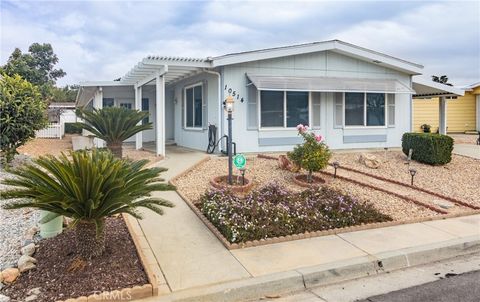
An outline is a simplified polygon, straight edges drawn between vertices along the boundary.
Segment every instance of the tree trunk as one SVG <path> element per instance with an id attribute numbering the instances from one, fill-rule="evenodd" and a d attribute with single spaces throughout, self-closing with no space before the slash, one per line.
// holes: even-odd
<path id="1" fill-rule="evenodd" d="M 114 156 L 118 158 L 122 158 L 122 142 L 115 142 L 111 143 L 107 143 L 107 148 L 112 152 Z"/>
<path id="2" fill-rule="evenodd" d="M 77 244 L 77 248 L 80 255 L 87 259 L 95 258 L 102 255 L 105 250 L 105 235 L 104 226 L 106 220 L 102 219 L 100 228 L 98 234 L 97 232 L 95 223 L 92 221 L 81 221 L 77 224 L 75 228 L 75 232 Z"/>
<path id="3" fill-rule="evenodd" d="M 313 173 L 312 171 L 309 171 L 307 177 L 307 181 L 308 183 L 312 183 L 313 181 L 312 177 Z"/>

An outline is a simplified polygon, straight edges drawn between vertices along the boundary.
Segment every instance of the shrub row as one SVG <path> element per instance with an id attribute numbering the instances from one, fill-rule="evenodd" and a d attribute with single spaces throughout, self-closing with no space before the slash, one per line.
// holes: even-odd
<path id="1" fill-rule="evenodd" d="M 412 155 L 412 159 L 423 163 L 434 165 L 441 165 L 449 163 L 451 161 L 454 141 L 451 137 L 445 135 L 428 133 L 404 133 L 402 139 L 402 150 L 404 154 L 409 155 L 409 149 L 413 149 Z"/>
<path id="2" fill-rule="evenodd" d="M 238 197 L 228 190 L 220 190 L 216 189 L 209 191 L 202 196 L 198 206 L 203 213 L 231 243 L 235 243 L 303 233 L 307 231 L 311 232 L 351 226 L 366 223 L 390 221 L 390 217 L 379 212 L 368 204 L 359 202 L 351 197 L 325 187 L 306 190 L 300 193 L 293 193 L 281 187 L 273 182 L 260 189 L 253 191 L 244 198 Z"/>
<path id="3" fill-rule="evenodd" d="M 70 134 L 80 134 L 82 133 L 82 129 L 76 126 L 75 123 L 66 123 L 64 124 L 65 128 L 65 133 Z"/>

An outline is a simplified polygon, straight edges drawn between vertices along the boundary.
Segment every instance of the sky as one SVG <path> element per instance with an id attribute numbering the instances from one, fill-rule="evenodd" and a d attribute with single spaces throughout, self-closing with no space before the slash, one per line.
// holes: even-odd
<path id="1" fill-rule="evenodd" d="M 16 46 L 25 52 L 32 43 L 51 43 L 60 60 L 58 66 L 68 74 L 58 81 L 58 85 L 73 84 L 88 80 L 112 80 L 122 76 L 148 54 L 198 57 L 202 58 L 234 52 L 326 40 L 338 39 L 416 63 L 424 65 L 424 77 L 447 74 L 451 83 L 460 86 L 480 82 L 480 1 L 455 2 L 451 1 L 307 1 L 253 1 L 47 1 L 12 1 L 0 0 L 1 37 L 0 64 L 4 64 Z"/>

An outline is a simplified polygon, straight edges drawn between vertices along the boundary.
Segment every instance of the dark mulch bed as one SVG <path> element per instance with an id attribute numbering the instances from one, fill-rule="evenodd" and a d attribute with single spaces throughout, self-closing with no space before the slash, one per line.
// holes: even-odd
<path id="1" fill-rule="evenodd" d="M 22 274 L 13 284 L 4 288 L 0 292 L 10 297 L 14 301 L 23 301 L 30 289 L 40 287 L 41 293 L 35 302 L 62 300 L 72 297 L 86 296 L 103 291 L 107 291 L 147 284 L 148 280 L 127 228 L 122 218 L 108 218 L 106 222 L 106 252 L 102 256 L 86 262 L 76 255 L 76 245 L 73 231 L 69 230 L 51 239 L 42 240 L 34 256 L 38 261 L 37 268 Z"/>

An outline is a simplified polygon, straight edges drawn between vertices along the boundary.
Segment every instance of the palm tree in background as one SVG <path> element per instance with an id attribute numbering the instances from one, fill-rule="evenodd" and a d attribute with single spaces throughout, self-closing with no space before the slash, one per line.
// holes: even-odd
<path id="1" fill-rule="evenodd" d="M 76 123 L 76 126 L 81 129 L 84 129 L 90 132 L 96 137 L 105 141 L 108 149 L 116 156 L 120 158 L 122 157 L 122 151 L 123 141 L 142 131 L 151 129 L 153 128 L 152 123 L 141 123 L 143 119 L 147 118 L 150 113 L 119 107 L 107 107 L 107 108 L 88 110 L 78 108 L 76 113 L 78 117 L 84 120 L 84 123 Z"/>

